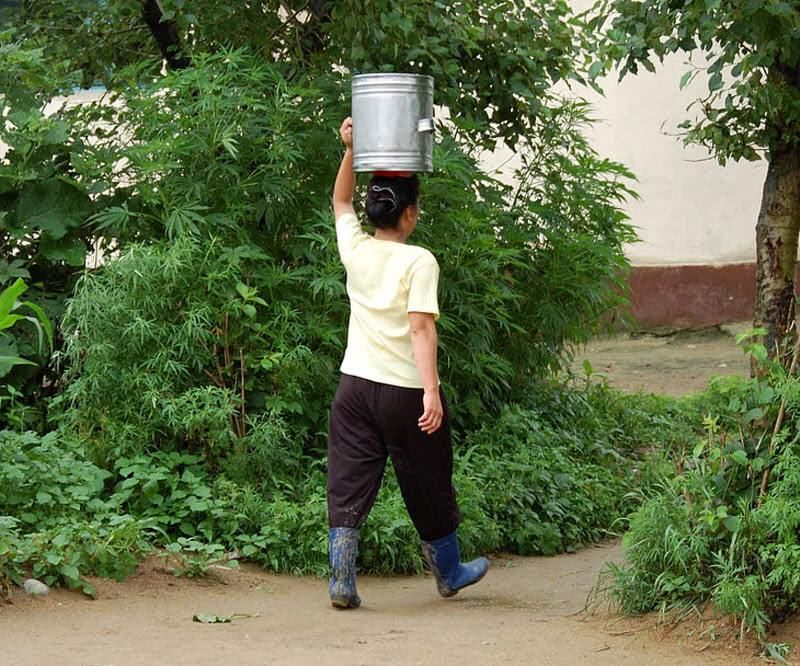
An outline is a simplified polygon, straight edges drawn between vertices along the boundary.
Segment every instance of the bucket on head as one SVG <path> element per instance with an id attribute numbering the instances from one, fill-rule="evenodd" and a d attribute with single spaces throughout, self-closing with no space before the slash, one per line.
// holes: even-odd
<path id="1" fill-rule="evenodd" d="M 432 150 L 433 146 L 433 78 L 425 75 L 394 73 L 382 74 L 366 74 L 354 76 L 352 84 L 353 151 L 355 172 L 429 172 L 433 170 Z"/>

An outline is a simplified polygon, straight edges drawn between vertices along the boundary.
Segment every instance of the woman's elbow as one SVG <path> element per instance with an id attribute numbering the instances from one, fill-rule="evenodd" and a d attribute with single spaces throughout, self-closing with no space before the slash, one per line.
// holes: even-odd
<path id="1" fill-rule="evenodd" d="M 409 323 L 411 335 L 416 337 L 435 335 L 436 329 L 434 317 L 432 314 L 424 313 L 409 313 Z"/>

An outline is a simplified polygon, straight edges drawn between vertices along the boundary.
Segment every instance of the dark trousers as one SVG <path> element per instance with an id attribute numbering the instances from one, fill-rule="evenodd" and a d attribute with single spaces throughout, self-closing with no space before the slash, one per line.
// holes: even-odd
<path id="1" fill-rule="evenodd" d="M 387 457 L 391 457 L 408 512 L 421 538 L 426 541 L 438 539 L 455 531 L 459 523 L 459 515 L 451 479 L 453 458 L 447 407 L 442 397 L 444 416 L 441 428 L 429 435 L 419 429 L 417 422 L 423 411 L 423 390 L 391 386 L 343 374 L 331 410 L 328 456 L 328 484 L 327 488 L 329 523 L 331 527 L 360 527 L 374 504 L 382 479 Z"/>

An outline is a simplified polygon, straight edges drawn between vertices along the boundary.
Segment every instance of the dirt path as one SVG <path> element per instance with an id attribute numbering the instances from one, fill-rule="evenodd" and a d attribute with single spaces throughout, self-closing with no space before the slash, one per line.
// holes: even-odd
<path id="1" fill-rule="evenodd" d="M 683 332 L 667 336 L 644 335 L 633 337 L 629 335 L 617 335 L 593 340 L 583 348 L 575 350 L 574 371 L 579 375 L 583 374 L 582 364 L 585 358 L 590 361 L 595 372 L 600 372 L 606 375 L 611 385 L 626 391 L 640 391 L 660 393 L 671 395 L 682 395 L 703 390 L 711 376 L 733 374 L 747 375 L 749 371 L 748 359 L 735 343 L 735 334 L 750 328 L 750 324 L 743 323 L 695 332 Z"/>
<path id="2" fill-rule="evenodd" d="M 218 571 L 210 579 L 197 581 L 173 578 L 158 561 L 149 561 L 126 583 L 97 580 L 98 600 L 91 601 L 74 592 L 55 590 L 45 599 L 32 599 L 19 592 L 13 605 L 0 606 L 0 666 L 259 665 L 338 665 L 473 664 L 682 666 L 716 664 L 739 666 L 764 663 L 729 639 L 710 640 L 710 636 L 728 635 L 722 627 L 683 625 L 667 634 L 653 628 L 655 619 L 633 620 L 595 616 L 587 620 L 580 612 L 604 562 L 622 557 L 618 545 L 610 544 L 552 558 L 496 558 L 486 580 L 449 601 L 440 599 L 429 576 L 398 578 L 361 578 L 358 587 L 365 604 L 359 611 L 341 612 L 329 608 L 324 580 L 271 575 L 247 565 L 240 571 Z M 611 384 L 628 390 L 646 389 L 679 394 L 702 389 L 710 375 L 728 372 L 747 373 L 747 365 L 730 332 L 703 333 L 663 338 L 610 338 L 593 342 L 576 355 L 576 369 L 587 356 L 596 370 L 607 372 Z M 194 614 L 250 614 L 227 624 L 204 625 L 191 621 Z M 800 630 L 788 627 L 779 640 L 797 641 Z"/>
<path id="3" fill-rule="evenodd" d="M 430 576 L 394 578 L 362 578 L 358 586 L 365 605 L 357 611 L 340 612 L 328 607 L 324 580 L 271 575 L 247 566 L 240 572 L 222 572 L 205 581 L 176 579 L 151 562 L 124 584 L 98 580 L 98 600 L 90 601 L 75 593 L 55 589 L 47 599 L 31 599 L 18 594 L 13 605 L 0 608 L 0 662 L 5 666 L 83 666 L 264 664 L 299 665 L 447 664 L 614 665 L 657 665 L 744 664 L 759 663 L 737 653 L 734 663 L 722 645 L 713 652 L 698 652 L 696 646 L 660 639 L 644 625 L 615 622 L 596 617 L 587 621 L 578 613 L 585 605 L 586 596 L 605 560 L 619 557 L 618 546 L 611 544 L 553 558 L 497 558 L 483 583 L 449 600 L 439 599 Z M 191 621 L 194 613 L 256 615 L 226 624 L 205 625 Z"/>

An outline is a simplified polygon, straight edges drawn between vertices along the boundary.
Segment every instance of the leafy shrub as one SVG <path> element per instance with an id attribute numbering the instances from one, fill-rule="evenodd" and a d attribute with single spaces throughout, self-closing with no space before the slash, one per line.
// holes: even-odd
<path id="1" fill-rule="evenodd" d="M 510 407 L 496 421 L 468 436 L 466 453 L 462 462 L 481 490 L 481 502 L 487 515 L 500 527 L 500 544 L 503 549 L 522 554 L 550 554 L 575 549 L 581 544 L 597 540 L 606 534 L 621 512 L 624 494 L 632 487 L 629 480 L 614 470 L 614 466 L 629 467 L 608 440 L 605 448 L 592 450 L 591 434 L 585 443 L 565 429 L 555 429 L 543 424 L 539 414 Z M 601 451 L 618 455 L 602 457 Z"/>
<path id="2" fill-rule="evenodd" d="M 147 524 L 130 516 L 101 513 L 90 519 L 74 518 L 47 529 L 31 533 L 24 542 L 20 560 L 31 566 L 31 575 L 50 585 L 63 582 L 72 588 L 78 588 L 90 596 L 94 596 L 94 588 L 84 577 L 92 574 L 122 580 L 133 572 L 142 556 L 150 550 Z"/>
<path id="3" fill-rule="evenodd" d="M 147 519 L 150 525 L 157 527 L 165 533 L 193 536 L 199 532 L 210 533 L 206 523 L 210 516 L 222 514 L 213 506 L 209 475 L 201 457 L 173 452 L 156 452 L 152 454 L 118 458 L 115 462 L 115 478 L 118 479 L 108 500 L 109 505 L 119 511 Z"/>
<path id="4" fill-rule="evenodd" d="M 229 568 L 238 568 L 238 560 L 225 551 L 221 545 L 216 543 L 209 543 L 193 538 L 180 537 L 175 541 L 168 543 L 161 556 L 174 562 L 172 573 L 176 576 L 183 576 L 191 578 L 206 576 L 209 567 L 223 565 Z"/>
<path id="5" fill-rule="evenodd" d="M 46 361 L 48 352 L 53 342 L 53 333 L 52 326 L 45 312 L 39 305 L 28 300 L 19 302 L 18 298 L 29 289 L 20 276 L 15 281 L 0 291 L 0 379 L 3 383 L 0 387 L 0 426 L 7 422 L 21 428 L 26 422 L 26 409 L 31 401 L 31 396 L 25 396 L 24 388 L 31 376 L 30 367 L 37 368 L 37 361 Z M 10 264 L 4 260 L 8 278 L 23 271 L 13 267 L 18 260 Z M 20 330 L 19 324 L 26 322 L 30 324 L 29 328 L 35 332 L 35 336 Z M 4 278 L 0 275 L 0 287 L 5 286 Z M 21 314 L 27 310 L 34 314 Z"/>
<path id="6" fill-rule="evenodd" d="M 38 377 L 33 389 L 64 388 L 49 415 L 59 423 L 58 435 L 21 435 L 5 448 L 3 474 L 13 492 L 2 509 L 22 518 L 15 528 L 23 547 L 16 564 L 77 586 L 91 570 L 122 575 L 150 542 L 185 552 L 190 572 L 201 571 L 205 557 L 233 548 L 277 570 L 320 572 L 326 567 L 325 492 L 322 455 L 327 416 L 345 340 L 347 304 L 328 198 L 341 150 L 334 128 L 347 111 L 348 78 L 328 63 L 306 71 L 241 50 L 215 49 L 213 55 L 193 51 L 191 68 L 155 77 L 161 61 L 115 71 L 109 100 L 44 117 L 42 106 L 69 76 L 59 76 L 44 94 L 14 87 L 5 99 L 26 105 L 0 129 L 10 149 L 0 165 L 0 218 L 24 264 L 0 264 L 0 275 L 27 270 L 35 279 L 49 269 L 58 298 L 67 293 L 89 247 L 103 238 L 104 265 L 82 274 L 63 321 L 59 379 Z M 537 409 L 504 407 L 530 390 L 532 380 L 561 365 L 566 343 L 585 339 L 624 298 L 624 244 L 634 237 L 619 204 L 630 195 L 628 170 L 595 154 L 584 137 L 589 112 L 584 104 L 543 93 L 551 81 L 567 74 L 571 57 L 554 55 L 547 76 L 525 64 L 539 95 L 520 84 L 490 94 L 517 109 L 520 95 L 537 97 L 536 111 L 520 120 L 482 115 L 481 123 L 518 142 L 523 159 L 517 192 L 482 172 L 474 155 L 478 141 L 492 142 L 471 118 L 456 118 L 458 130 L 442 125 L 434 156 L 436 171 L 425 179 L 419 241 L 441 261 L 441 371 L 461 433 L 483 428 L 467 438 L 455 469 L 465 523 L 462 535 L 466 554 L 502 546 L 524 552 L 551 552 L 599 537 L 622 508 L 608 497 L 624 454 L 596 427 L 588 441 L 576 430 L 549 423 Z M 418 571 L 422 559 L 392 475 L 363 535 L 362 560 L 369 571 Z M 43 56 L 15 44 L 0 56 L 28 62 L 19 81 L 36 80 Z M 509 475 L 521 499 L 519 512 L 510 512 L 492 486 Z M 572 28 L 549 19 L 537 40 L 552 32 L 571 45 Z M 452 103 L 475 109 L 473 94 L 452 92 Z M 37 157 L 26 172 L 26 145 Z M 539 465 L 551 465 L 556 473 L 540 475 Z"/>
<path id="7" fill-rule="evenodd" d="M 57 432 L 52 432 L 40 437 L 32 432 L 18 433 L 0 432 L 0 479 L 3 489 L 0 499 L 0 515 L 12 515 L 27 529 L 47 529 L 57 524 L 65 517 L 79 516 L 86 510 L 95 510 L 101 506 L 105 480 L 111 476 L 108 472 L 87 461 L 75 443 L 61 438 Z"/>
<path id="8" fill-rule="evenodd" d="M 90 128 L 71 123 L 61 109 L 45 114 L 45 110 L 56 95 L 72 88 L 77 82 L 77 76 L 69 72 L 63 62 L 50 62 L 41 50 L 26 45 L 13 30 L 1 29 L 0 34 L 0 88 L 4 93 L 0 99 L 0 142 L 5 148 L 0 159 L 0 243 L 4 256 L 11 260 L 0 273 L 0 287 L 9 268 L 36 283 L 43 283 L 45 291 L 62 294 L 71 287 L 73 267 L 83 267 L 93 229 L 86 223 L 92 211 L 92 203 L 88 192 L 76 181 L 72 161 L 82 149 Z"/>
<path id="9" fill-rule="evenodd" d="M 459 536 L 465 556 L 502 550 L 523 554 L 563 552 L 607 536 L 650 486 L 655 475 L 649 467 L 662 464 L 661 451 L 651 451 L 648 445 L 659 440 L 657 431 L 669 410 L 678 410 L 673 401 L 664 400 L 647 433 L 653 438 L 637 448 L 631 444 L 634 434 L 622 426 L 615 430 L 605 429 L 610 417 L 637 408 L 638 396 L 622 396 L 608 387 L 591 387 L 586 394 L 576 393 L 574 400 L 585 409 L 582 420 L 558 419 L 556 410 L 570 392 L 549 386 L 538 399 L 540 411 L 511 406 L 498 418 L 472 434 L 456 449 L 454 476 L 462 518 Z M 224 507 L 225 523 L 217 526 L 214 537 L 240 549 L 241 554 L 276 570 L 323 573 L 327 566 L 325 523 L 325 479 L 323 467 L 313 464 L 309 475 L 300 477 L 291 491 L 279 490 L 268 498 L 254 488 L 219 477 L 214 483 L 214 505 Z M 367 571 L 379 573 L 420 571 L 422 565 L 417 536 L 406 512 L 394 474 L 389 469 L 376 504 L 364 528 L 360 548 L 360 566 Z M 635 453 L 616 448 L 615 441 L 619 433 Z M 614 414 L 605 411 L 607 404 L 615 404 Z"/>
<path id="10" fill-rule="evenodd" d="M 5 390 L 0 389 L 0 428 L 45 430 L 47 426 L 47 399 L 57 390 L 58 380 L 49 362 L 52 351 L 59 348 L 58 323 L 66 296 L 72 291 L 78 269 L 83 268 L 87 254 L 96 236 L 96 230 L 88 221 L 93 209 L 90 193 L 77 181 L 72 162 L 84 147 L 92 128 L 72 122 L 55 96 L 71 89 L 78 80 L 66 63 L 49 60 L 42 49 L 34 48 L 16 32 L 4 25 L 0 31 L 0 148 L 0 289 L 11 287 L 14 280 L 23 279 L 30 286 L 29 297 L 39 309 L 36 317 L 41 320 L 45 312 L 54 325 L 54 336 L 48 334 L 48 344 L 44 347 L 34 327 L 17 327 L 10 341 L 6 335 L 0 342 L 0 357 L 21 356 L 36 362 L 32 365 L 17 365 L 10 370 L 6 361 L 0 360 L 0 379 L 5 379 Z"/>
<path id="11" fill-rule="evenodd" d="M 240 452 L 221 459 L 221 469 L 212 470 L 204 456 L 183 451 L 161 451 L 116 457 L 107 470 L 91 462 L 85 443 L 62 434 L 4 433 L 0 436 L 0 483 L 7 491 L 0 499 L 0 576 L 17 581 L 24 570 L 92 593 L 85 575 L 124 577 L 151 547 L 162 547 L 182 575 L 202 575 L 210 562 L 232 562 L 239 555 L 276 571 L 323 574 L 328 570 L 325 461 L 304 456 L 292 443 L 280 419 L 252 428 L 253 437 Z M 535 407 L 511 407 L 457 444 L 454 475 L 463 522 L 458 532 L 465 556 L 502 550 L 525 554 L 567 551 L 608 535 L 650 485 L 650 462 L 660 463 L 660 453 L 649 449 L 666 414 L 677 407 L 666 400 L 645 431 L 634 418 L 619 418 L 639 408 L 640 398 L 620 395 L 605 386 L 592 386 L 579 393 L 543 384 L 536 392 Z M 373 573 L 418 572 L 423 565 L 417 536 L 407 514 L 394 474 L 389 469 L 381 493 L 362 533 L 360 568 Z M 649 438 L 643 446 L 634 445 L 634 438 L 646 432 Z M 564 419 L 557 415 L 564 405 L 573 405 Z M 245 466 L 251 454 L 254 462 L 252 471 Z M 259 427 L 270 437 L 261 442 Z"/>
<path id="12" fill-rule="evenodd" d="M 11 583 L 21 584 L 22 580 L 20 565 L 20 539 L 17 529 L 17 520 L 10 516 L 0 516 L 0 600 L 6 599 L 11 596 Z"/>
<path id="13" fill-rule="evenodd" d="M 344 77 L 323 77 L 305 84 L 292 83 L 280 66 L 265 64 L 245 51 L 226 51 L 213 55 L 196 54 L 192 67 L 122 91 L 118 105 L 99 105 L 75 111 L 88 125 L 101 121 L 108 126 L 79 159 L 80 182 L 98 193 L 96 223 L 106 236 L 118 239 L 121 255 L 82 279 L 65 318 L 68 418 L 102 451 L 113 441 L 124 453 L 162 447 L 183 447 L 216 457 L 251 428 L 249 420 L 277 410 L 307 451 L 320 448 L 343 348 L 348 315 L 343 272 L 336 251 L 329 196 L 341 149 L 333 129 L 346 112 Z M 434 153 L 435 173 L 425 179 L 418 242 L 430 248 L 441 262 L 441 374 L 453 400 L 464 407 L 455 416 L 461 428 L 472 428 L 536 377 L 559 365 L 565 342 L 587 337 L 607 310 L 621 302 L 626 264 L 622 248 L 634 236 L 617 204 L 631 193 L 623 183 L 631 175 L 621 166 L 598 157 L 583 138 L 587 110 L 580 104 L 566 102 L 548 112 L 548 131 L 530 141 L 531 161 L 524 191 L 515 192 L 482 172 L 469 150 L 445 129 Z M 203 414 L 204 424 L 188 424 L 194 413 Z M 232 434 L 220 431 L 228 419 Z"/>
<path id="14" fill-rule="evenodd" d="M 105 481 L 113 475 L 87 461 L 78 445 L 53 431 L 41 437 L 31 432 L 19 433 L 0 431 L 0 485 L 4 489 L 0 499 L 0 519 L 5 521 L 7 563 L 0 555 L 0 575 L 9 571 L 17 583 L 23 567 L 30 568 L 33 576 L 41 576 L 49 585 L 59 580 L 92 594 L 92 588 L 83 576 L 94 574 L 120 578 L 131 572 L 147 548 L 149 524 L 126 515 L 117 515 L 107 497 Z"/>
<path id="15" fill-rule="evenodd" d="M 120 459 L 112 472 L 92 464 L 79 443 L 54 431 L 41 436 L 31 432 L 17 433 L 2 431 L 0 435 L 0 538 L 0 579 L 19 581 L 23 569 L 49 583 L 61 582 L 93 595 L 93 589 L 84 577 L 94 574 L 121 579 L 131 573 L 141 558 L 155 544 L 170 544 L 178 535 L 202 533 L 213 517 L 218 517 L 210 501 L 211 491 L 206 482 L 209 474 L 198 456 L 163 452 L 146 458 Z"/>
<path id="16" fill-rule="evenodd" d="M 711 600 L 718 612 L 735 616 L 741 623 L 742 631 L 751 630 L 763 641 L 770 623 L 800 608 L 800 579 L 797 574 L 800 518 L 796 500 L 800 489 L 800 448 L 797 441 L 800 385 L 792 367 L 790 372 L 777 362 L 768 361 L 765 348 L 757 344 L 748 344 L 745 349 L 758 361 L 760 372 L 752 378 L 722 378 L 714 380 L 702 400 L 709 409 L 700 441 L 675 452 L 676 477 L 665 480 L 631 517 L 629 530 L 624 539 L 626 563 L 610 567 L 607 585 L 611 596 L 624 612 L 634 613 L 698 605 Z"/>
<path id="17" fill-rule="evenodd" d="M 239 455 L 255 446 L 275 464 L 282 456 L 294 460 L 303 441 L 291 442 L 274 409 L 302 410 L 299 402 L 286 403 L 312 375 L 331 378 L 317 383 L 328 386 L 333 380 L 329 357 L 311 358 L 302 336 L 301 313 L 270 296 L 269 304 L 240 282 L 249 269 L 265 258 L 262 253 L 249 260 L 223 249 L 218 255 L 188 236 L 168 246 L 136 247 L 95 275 L 87 276 L 69 307 L 65 320 L 70 383 L 59 401 L 65 405 L 64 420 L 91 442 L 99 461 L 112 461 L 115 456 L 138 453 L 155 448 L 177 448 L 205 455 L 212 464 L 232 451 Z M 285 462 L 276 466 L 275 473 L 293 463 Z M 258 300 L 259 316 L 250 310 Z M 274 452 L 264 453 L 271 442 Z"/>

